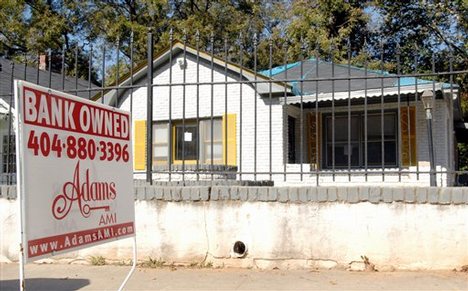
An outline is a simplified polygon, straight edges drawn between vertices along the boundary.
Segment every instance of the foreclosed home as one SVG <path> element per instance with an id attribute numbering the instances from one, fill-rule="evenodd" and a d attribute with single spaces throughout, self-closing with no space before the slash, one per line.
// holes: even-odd
<path id="1" fill-rule="evenodd" d="M 90 91 L 86 91 L 90 86 L 95 88 L 96 84 L 91 84 L 87 81 L 79 78 L 65 76 L 58 73 L 46 71 L 46 58 L 41 58 L 40 68 L 21 64 L 14 63 L 10 60 L 4 58 L 0 58 L 0 166 L 0 182 L 6 182 L 9 176 L 13 182 L 16 176 L 15 132 L 13 126 L 9 126 L 10 122 L 9 114 L 11 111 L 14 121 L 14 116 L 13 79 L 24 80 L 57 90 L 66 90 L 86 99 L 95 94 Z M 10 135 L 10 142 L 7 140 Z"/>
<path id="2" fill-rule="evenodd" d="M 454 122 L 461 119 L 457 87 L 435 82 L 327 62 L 313 58 L 257 73 L 176 41 L 171 48 L 159 53 L 153 60 L 153 78 L 152 163 L 153 179 L 166 180 L 214 179 L 273 180 L 276 185 L 301 183 L 315 185 L 379 183 L 398 184 L 429 185 L 430 172 L 429 143 L 425 109 L 420 99 L 422 93 L 433 94 L 433 143 L 437 185 L 454 185 L 456 165 Z M 120 80 L 118 90 L 109 90 L 101 101 L 97 95 L 96 101 L 112 104 L 122 109 L 132 111 L 133 125 L 135 178 L 144 178 L 146 159 L 147 95 L 147 66 L 136 66 L 132 77 L 128 75 Z"/>

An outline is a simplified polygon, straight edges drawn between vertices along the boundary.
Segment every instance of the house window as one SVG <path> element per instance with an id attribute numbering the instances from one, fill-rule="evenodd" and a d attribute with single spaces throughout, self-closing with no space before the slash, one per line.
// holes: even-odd
<path id="1" fill-rule="evenodd" d="M 288 163 L 295 163 L 296 161 L 296 157 L 295 153 L 296 149 L 296 120 L 294 117 L 288 116 Z"/>
<path id="2" fill-rule="evenodd" d="M 347 167 L 349 162 L 352 167 L 364 167 L 366 158 L 365 125 L 366 120 L 364 113 L 353 113 L 348 127 L 348 115 L 335 114 L 334 123 L 334 133 L 332 116 L 329 115 L 325 117 L 325 157 L 327 167 L 333 167 L 333 156 L 334 154 L 335 167 Z M 368 167 L 378 167 L 382 165 L 382 138 L 381 113 L 367 113 L 367 163 Z M 386 112 L 384 115 L 384 125 L 383 138 L 385 166 L 397 166 L 397 120 L 395 112 Z M 349 133 L 349 143 L 348 140 L 348 128 L 350 129 Z"/>
<path id="3" fill-rule="evenodd" d="M 332 167 L 333 163 L 333 154 L 334 154 L 335 161 L 335 167 L 343 167 L 347 166 L 349 157 L 351 158 L 350 164 L 354 167 L 359 166 L 360 162 L 360 149 L 359 120 L 360 116 L 353 115 L 355 116 L 351 116 L 351 131 L 350 142 L 348 145 L 348 116 L 335 116 L 334 126 L 336 131 L 333 132 L 333 123 L 331 115 L 326 117 L 326 151 L 327 155 L 326 158 L 328 167 Z M 333 152 L 333 134 L 335 135 L 334 147 L 335 149 L 334 153 Z"/>
<path id="4" fill-rule="evenodd" d="M 203 146 L 201 146 L 202 150 L 200 154 L 201 158 L 201 163 L 211 164 L 211 159 L 213 159 L 213 163 L 222 163 L 223 154 L 222 145 L 222 119 L 213 119 L 213 132 L 211 132 L 211 120 L 202 120 L 200 123 L 202 129 L 201 133 Z M 211 154 L 212 150 L 212 143 L 213 145 L 213 155 Z"/>
<path id="5" fill-rule="evenodd" d="M 16 163 L 15 144 L 15 137 L 14 135 L 10 135 L 10 143 L 8 143 L 8 135 L 4 135 L 2 141 L 2 167 L 3 173 L 15 173 L 16 171 Z M 10 148 L 8 149 L 8 144 Z M 9 152 L 9 157 L 8 155 Z"/>
<path id="6" fill-rule="evenodd" d="M 198 144 L 197 128 L 196 124 L 189 124 L 179 124 L 175 125 L 175 160 L 197 160 L 197 142 Z"/>
<path id="7" fill-rule="evenodd" d="M 179 121 L 173 121 L 172 130 L 173 138 L 171 143 L 168 142 L 169 138 L 169 123 L 155 123 L 153 127 L 153 161 L 157 164 L 167 164 L 169 152 L 169 146 L 172 146 L 173 153 L 172 160 L 173 163 L 181 163 L 184 159 L 186 163 L 194 163 L 198 160 L 200 164 L 212 164 L 212 158 L 214 164 L 223 164 L 223 139 L 222 118 L 216 118 L 211 121 L 211 119 L 204 119 L 199 121 L 199 126 L 198 128 L 196 120 L 186 120 L 184 124 Z"/>
<path id="8" fill-rule="evenodd" d="M 167 163 L 167 158 L 169 151 L 169 144 L 168 123 L 156 123 L 153 127 L 153 136 L 154 140 L 153 141 L 153 160 L 156 164 Z"/>

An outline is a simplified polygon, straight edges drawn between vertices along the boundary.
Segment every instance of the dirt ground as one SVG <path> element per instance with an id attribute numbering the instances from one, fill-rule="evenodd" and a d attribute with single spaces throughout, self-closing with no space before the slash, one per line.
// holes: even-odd
<path id="1" fill-rule="evenodd" d="M 180 268 L 142 268 L 138 267 L 124 290 L 468 290 L 468 273 L 448 271 L 390 272 L 355 272 L 335 270 L 321 270 L 317 271 L 303 270 L 271 270 L 267 271 L 242 269 Z M 53 264 L 28 264 L 25 269 L 27 290 L 115 290 L 119 287 L 129 270 L 130 266 L 122 266 L 106 265 L 102 266 Z M 0 290 L 18 290 L 18 264 L 0 264 Z"/>

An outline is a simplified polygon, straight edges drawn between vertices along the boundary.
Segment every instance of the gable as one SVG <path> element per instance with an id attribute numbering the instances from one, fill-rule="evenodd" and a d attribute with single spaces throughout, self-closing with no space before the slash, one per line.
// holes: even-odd
<path id="1" fill-rule="evenodd" d="M 153 60 L 153 68 L 155 75 L 166 65 L 172 60 L 183 57 L 184 49 L 186 58 L 193 59 L 199 59 L 200 63 L 213 69 L 224 74 L 227 72 L 230 77 L 238 81 L 244 81 L 257 82 L 257 91 L 260 95 L 272 93 L 278 93 L 291 92 L 291 85 L 270 78 L 228 61 L 228 62 L 216 56 L 203 51 L 197 50 L 190 46 L 182 44 L 180 41 L 175 41 L 171 51 L 169 47 L 157 54 Z M 133 69 L 133 84 L 136 84 L 147 77 L 147 67 L 144 62 Z M 129 86 L 131 82 L 130 74 L 127 74 L 119 80 L 119 86 Z M 117 90 L 111 90 L 106 93 L 106 100 L 114 99 Z M 102 94 L 96 94 L 92 100 L 98 100 Z M 119 96 L 123 95 L 120 93 L 126 90 L 119 90 Z M 253 87 L 253 83 L 247 83 Z M 169 79 L 166 83 L 169 84 Z"/>

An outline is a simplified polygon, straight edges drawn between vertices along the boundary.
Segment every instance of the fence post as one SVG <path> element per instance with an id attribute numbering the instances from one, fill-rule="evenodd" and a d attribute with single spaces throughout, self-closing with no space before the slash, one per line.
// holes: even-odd
<path id="1" fill-rule="evenodd" d="M 8 117 L 8 134 L 6 164 L 7 180 L 7 184 L 10 185 L 12 184 L 12 173 L 11 166 L 12 162 L 11 155 L 11 144 L 12 140 L 11 135 L 13 127 L 12 124 L 13 121 L 12 116 L 12 105 L 14 102 L 14 74 L 15 64 L 12 60 L 11 65 L 11 66 L 10 95 Z"/>
<path id="2" fill-rule="evenodd" d="M 146 159 L 146 181 L 152 184 L 152 131 L 153 109 L 153 90 L 152 86 L 153 82 L 153 71 L 152 67 L 153 57 L 153 34 L 151 28 L 148 29 L 147 48 L 147 103 L 147 121 L 146 148 L 147 152 Z"/>

